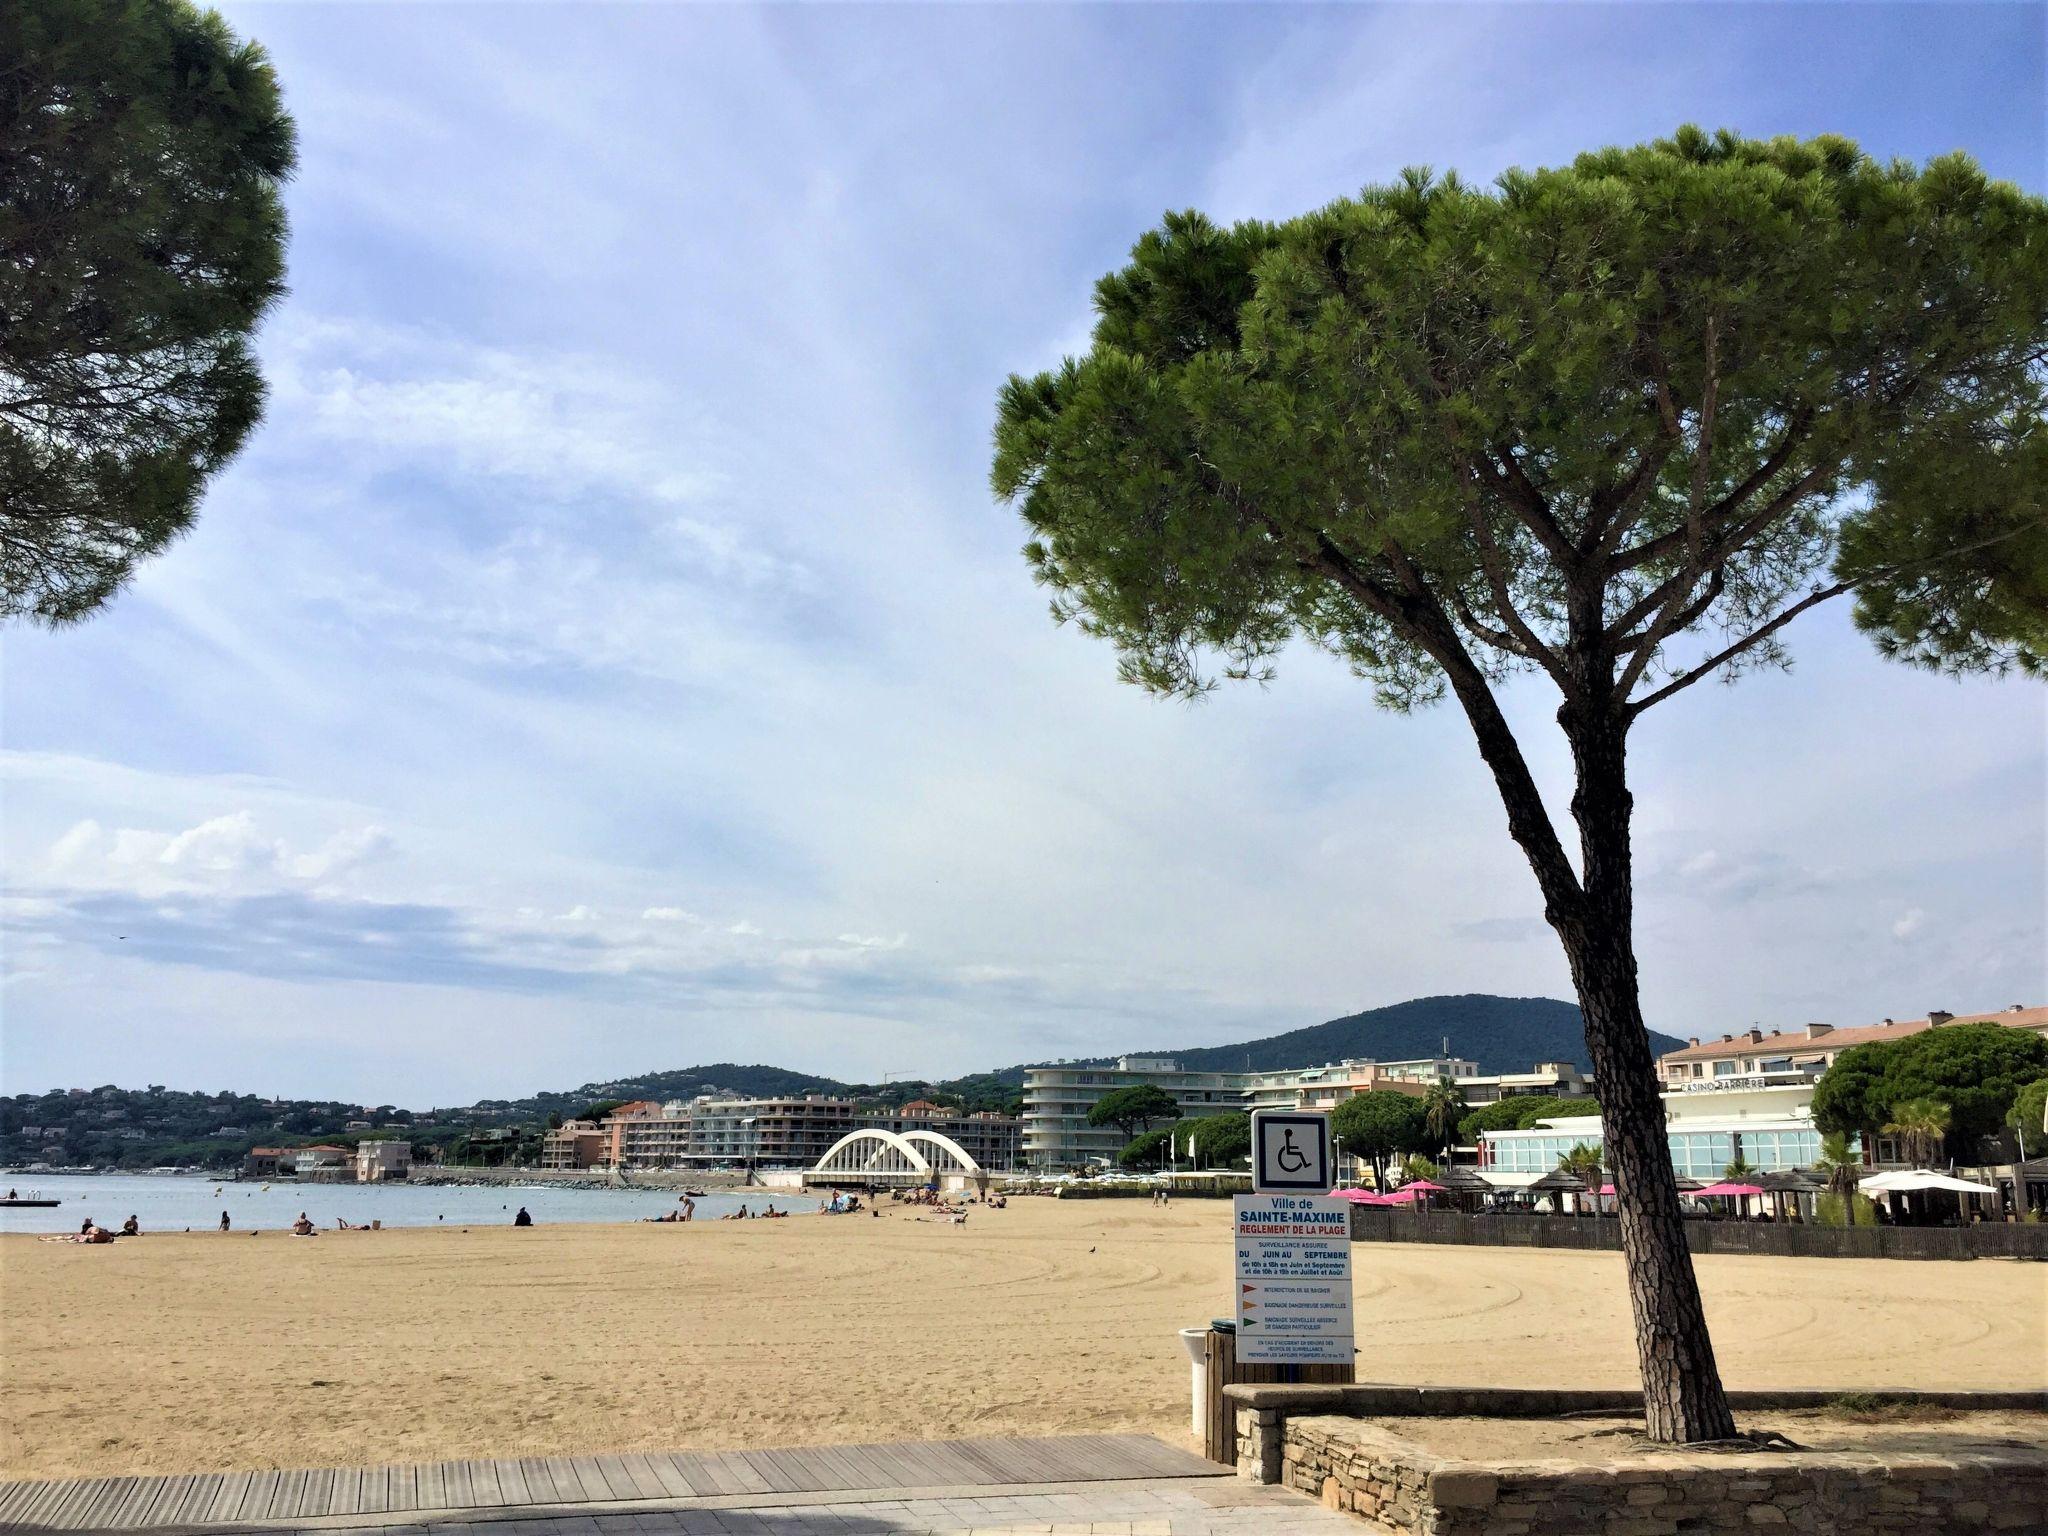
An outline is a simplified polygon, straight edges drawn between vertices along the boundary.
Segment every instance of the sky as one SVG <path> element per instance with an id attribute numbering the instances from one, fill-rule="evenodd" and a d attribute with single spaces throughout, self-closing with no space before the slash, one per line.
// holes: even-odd
<path id="1" fill-rule="evenodd" d="M 5 636 L 0 760 L 7 915 L 0 1091 L 145 1083 L 430 1106 L 728 1059 L 868 1080 L 1259 1036 L 1417 995 L 1571 995 L 1565 965 L 1460 718 L 1387 715 L 1328 657 L 1290 652 L 1273 684 L 1172 704 L 1116 684 L 1110 649 L 1052 621 L 986 478 L 997 387 L 1087 345 L 1090 287 L 1166 209 L 1282 218 L 1424 163 L 1479 179 L 1698 122 L 1753 134 L 1843 132 L 1887 158 L 1968 149 L 1995 174 L 2043 190 L 2047 13 L 2041 5 L 1007 6 L 228 5 L 225 14 L 272 52 L 301 134 L 287 298 L 259 338 L 272 401 L 253 442 L 210 489 L 197 527 L 87 626 Z M 1647 716 L 1634 737 L 1641 977 L 1649 1023 L 1677 1036 L 2048 1002 L 2048 706 L 2037 683 L 1945 680 L 1882 663 L 1833 607 L 1791 630 L 1795 669 L 1693 690 Z M 1556 810 L 1569 792 L 1549 701 L 1532 681 L 1508 700 Z"/>

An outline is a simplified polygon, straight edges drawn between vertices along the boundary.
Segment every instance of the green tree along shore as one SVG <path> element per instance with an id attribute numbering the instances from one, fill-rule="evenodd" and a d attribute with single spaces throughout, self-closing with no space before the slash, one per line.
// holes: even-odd
<path id="1" fill-rule="evenodd" d="M 1563 168 L 1507 173 L 1490 190 L 1420 171 L 1286 222 L 1217 226 L 1196 212 L 1169 215 L 1096 290 L 1097 321 L 1087 355 L 1003 387 L 992 480 L 1032 529 L 1026 555 L 1061 618 L 1116 646 L 1121 677 L 1156 694 L 1191 700 L 1227 679 L 1261 679 L 1297 638 L 1337 655 L 1397 712 L 1451 699 L 1464 715 L 1569 963 L 1601 1096 L 1606 1163 L 1616 1187 L 1649 1433 L 1658 1442 L 1725 1439 L 1733 1430 L 1687 1247 L 1636 975 L 1628 738 L 1639 717 L 1703 681 L 1783 662 L 1788 624 L 1840 596 L 1886 656 L 1943 671 L 2041 669 L 2048 660 L 2048 380 L 2048 203 L 1990 179 L 1966 156 L 1880 165 L 1843 138 L 1755 141 L 1687 128 L 1665 142 L 1589 152 Z M 1500 703 L 1501 685 L 1524 674 L 1551 688 L 1573 771 L 1570 850 Z"/>
<path id="2" fill-rule="evenodd" d="M 1979 1023 L 1928 1030 L 1896 1041 L 1862 1044 L 1844 1051 L 1816 1083 L 1812 1108 L 1814 1122 L 1825 1132 L 1862 1135 L 1893 1134 L 1922 1154 L 1918 1161 L 1932 1161 L 1944 1150 L 1966 1162 L 1974 1158 L 1983 1142 L 2007 1129 L 2022 1091 L 2048 1076 L 2048 1038 L 2029 1031 Z"/>

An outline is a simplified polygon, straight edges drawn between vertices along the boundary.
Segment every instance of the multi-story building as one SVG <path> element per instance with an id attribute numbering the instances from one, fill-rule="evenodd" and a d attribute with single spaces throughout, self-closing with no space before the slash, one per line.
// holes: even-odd
<path id="1" fill-rule="evenodd" d="M 690 1118 L 689 1106 L 683 1102 L 634 1101 L 618 1106 L 599 1124 L 607 1139 L 602 1161 L 614 1168 L 647 1169 L 681 1167 L 688 1161 Z"/>
<path id="2" fill-rule="evenodd" d="M 402 1180 L 409 1178 L 412 1162 L 412 1148 L 406 1140 L 385 1139 L 361 1141 L 356 1148 L 355 1169 L 357 1182 L 368 1183 Z"/>
<path id="3" fill-rule="evenodd" d="M 1668 1086 L 1751 1078 L 1758 1082 L 1816 1078 L 1844 1051 L 1855 1045 L 1895 1041 L 1932 1029 L 1962 1025 L 1991 1024 L 2048 1033 L 2048 1007 L 2013 1006 L 1997 1012 L 1961 1016 L 1937 1009 L 1924 1018 L 1897 1021 L 1889 1018 L 1876 1025 L 1842 1028 L 1814 1022 L 1795 1034 L 1755 1028 L 1740 1034 L 1723 1034 L 1718 1041 L 1691 1040 L 1687 1046 L 1659 1057 L 1658 1075 Z"/>
<path id="4" fill-rule="evenodd" d="M 897 1132 L 928 1131 L 950 1138 L 986 1172 L 1009 1172 L 1020 1166 L 1022 1143 L 1022 1121 L 1016 1117 L 988 1111 L 965 1113 L 917 1099 L 896 1109 L 866 1109 L 857 1115 L 855 1129 L 874 1128 Z"/>
<path id="5" fill-rule="evenodd" d="M 687 1105 L 689 1166 L 808 1167 L 816 1163 L 840 1137 L 855 1128 L 857 1107 L 851 1099 L 813 1094 L 799 1098 L 699 1099 Z"/>
<path id="6" fill-rule="evenodd" d="M 571 1171 L 593 1168 L 603 1164 L 609 1142 L 609 1136 L 594 1121 L 573 1119 L 543 1134 L 539 1165 L 544 1169 Z"/>
<path id="7" fill-rule="evenodd" d="M 1960 1016 L 1937 1010 L 1925 1018 L 1845 1028 L 1815 1023 L 1796 1033 L 1755 1029 L 1712 1042 L 1695 1041 L 1658 1059 L 1658 1070 L 1673 1161 L 1679 1176 L 1714 1181 L 1737 1159 L 1764 1173 L 1812 1166 L 1820 1156 L 1821 1133 L 1811 1120 L 1814 1083 L 1842 1052 L 1855 1045 L 1896 1040 L 1932 1029 L 1965 1024 L 1992 1024 L 2048 1032 L 2048 1008 L 2015 1007 L 1994 1013 Z M 1479 1159 L 1490 1177 L 1525 1183 L 1556 1167 L 1558 1159 L 1578 1143 L 1600 1141 L 1600 1120 L 1593 1116 L 1544 1120 L 1528 1130 L 1483 1132 Z M 1866 1160 L 1881 1164 L 1895 1159 L 1898 1150 L 1879 1140 Z"/>
<path id="8" fill-rule="evenodd" d="M 1128 1140 L 1115 1126 L 1090 1127 L 1087 1114 L 1110 1092 L 1143 1084 L 1159 1087 L 1172 1096 L 1185 1119 L 1242 1111 L 1250 1073 L 1184 1071 L 1170 1058 L 1129 1056 L 1118 1059 L 1113 1067 L 1058 1066 L 1028 1070 L 1025 1075 L 1022 1141 L 1024 1162 L 1034 1169 L 1049 1170 L 1076 1168 L 1113 1159 Z"/>
<path id="9" fill-rule="evenodd" d="M 1529 1072 L 1478 1075 L 1457 1081 L 1468 1106 L 1475 1108 L 1514 1097 L 1553 1097 L 1563 1099 L 1585 1098 L 1593 1092 L 1593 1079 L 1571 1062 L 1544 1062 L 1536 1064 Z"/>
<path id="10" fill-rule="evenodd" d="M 1388 1062 L 1356 1058 L 1318 1067 L 1263 1071 L 1246 1073 L 1241 1108 L 1254 1109 L 1328 1110 L 1355 1094 L 1373 1091 L 1396 1091 L 1420 1096 L 1441 1078 L 1464 1084 L 1479 1078 L 1478 1063 L 1448 1056 Z"/>
<path id="11" fill-rule="evenodd" d="M 293 1164 L 295 1175 L 301 1179 L 320 1180 L 333 1180 L 353 1176 L 354 1156 L 350 1148 L 327 1144 L 317 1144 L 293 1149 Z"/>
<path id="12" fill-rule="evenodd" d="M 246 1178 L 270 1178 L 295 1172 L 296 1148 L 260 1147 L 251 1148 L 242 1161 L 242 1176 Z"/>

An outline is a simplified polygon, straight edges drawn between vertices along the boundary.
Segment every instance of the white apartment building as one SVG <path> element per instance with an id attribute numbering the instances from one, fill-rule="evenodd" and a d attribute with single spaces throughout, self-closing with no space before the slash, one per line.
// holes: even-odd
<path id="1" fill-rule="evenodd" d="M 1674 1166 L 1679 1176 L 1713 1182 L 1738 1158 L 1764 1173 L 1810 1167 L 1819 1159 L 1821 1134 L 1810 1118 L 1814 1083 L 1842 1052 L 1854 1045 L 1895 1041 L 1932 1029 L 1983 1023 L 2048 1033 L 2048 1009 L 2016 1006 L 1995 1012 L 1960 1016 L 1938 1010 L 1923 1018 L 1843 1028 L 1816 1023 L 1796 1032 L 1756 1028 L 1705 1042 L 1696 1039 L 1658 1059 L 1658 1069 Z M 1481 1136 L 1480 1165 L 1496 1182 L 1526 1183 L 1553 1169 L 1574 1144 L 1599 1140 L 1598 1117 L 1560 1117 L 1524 1131 L 1488 1131 Z M 1893 1149 L 1882 1139 L 1872 1150 L 1877 1163 L 1890 1161 Z"/>
<path id="2" fill-rule="evenodd" d="M 1024 1083 L 1023 1158 L 1029 1168 L 1057 1172 L 1114 1159 L 1128 1139 L 1113 1126 L 1091 1127 L 1088 1113 L 1111 1091 L 1148 1083 L 1172 1095 L 1184 1120 L 1242 1111 L 1250 1073 L 1181 1070 L 1171 1058 L 1125 1056 L 1110 1067 L 1057 1066 L 1027 1070 Z"/>
<path id="3" fill-rule="evenodd" d="M 1396 1091 L 1420 1094 L 1442 1078 L 1452 1080 L 1460 1086 L 1480 1080 L 1478 1063 L 1447 1056 L 1388 1062 L 1357 1058 L 1316 1067 L 1262 1071 L 1245 1074 L 1242 1109 L 1330 1110 L 1345 1099 L 1369 1091 Z"/>
<path id="4" fill-rule="evenodd" d="M 1183 1071 L 1171 1058 L 1123 1057 L 1112 1068 L 1064 1066 L 1028 1070 L 1025 1075 L 1023 1153 L 1027 1166 L 1048 1172 L 1112 1160 L 1127 1140 L 1114 1126 L 1089 1127 L 1087 1113 L 1109 1092 L 1144 1082 L 1160 1087 L 1176 1098 L 1183 1119 L 1261 1109 L 1330 1111 L 1355 1094 L 1386 1090 L 1422 1096 L 1437 1080 L 1451 1080 L 1473 1108 L 1507 1097 L 1534 1095 L 1575 1098 L 1591 1093 L 1591 1079 L 1571 1063 L 1542 1063 L 1523 1073 L 1483 1074 L 1475 1062 L 1448 1054 L 1398 1061 L 1355 1059 L 1315 1067 L 1254 1071 Z"/>
<path id="5" fill-rule="evenodd" d="M 404 1180 L 409 1177 L 412 1164 L 412 1150 L 409 1142 L 402 1140 L 371 1140 L 357 1144 L 355 1159 L 355 1172 L 358 1183 L 371 1183 Z"/>

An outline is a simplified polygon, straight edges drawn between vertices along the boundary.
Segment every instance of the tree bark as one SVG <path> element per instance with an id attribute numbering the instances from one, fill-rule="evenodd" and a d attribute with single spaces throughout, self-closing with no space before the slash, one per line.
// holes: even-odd
<path id="1" fill-rule="evenodd" d="M 1686 1238 L 1654 1063 L 1641 1010 L 1632 938 L 1631 810 L 1625 770 L 1625 722 L 1573 710 L 1568 706 L 1560 716 L 1572 746 L 1577 782 L 1571 809 L 1581 832 L 1583 901 L 1575 919 L 1556 924 L 1573 973 L 1600 1105 L 1606 1165 L 1613 1174 L 1650 1440 L 1673 1443 L 1732 1438 L 1735 1432 L 1714 1355 Z"/>
<path id="2" fill-rule="evenodd" d="M 1600 584 L 1580 583 L 1570 593 L 1572 645 L 1559 720 L 1571 745 L 1577 776 L 1571 810 L 1580 830 L 1581 862 L 1575 873 L 1524 757 L 1484 674 L 1471 660 L 1438 603 L 1417 582 L 1405 606 L 1370 589 L 1360 599 L 1411 634 L 1443 667 L 1501 796 L 1512 837 L 1524 852 L 1544 898 L 1546 919 L 1563 941 L 1580 1004 L 1600 1107 L 1608 1166 L 1613 1174 L 1650 1439 L 1666 1444 L 1732 1438 L 1733 1423 L 1716 1365 L 1686 1239 L 1655 1070 L 1640 1006 L 1632 933 L 1631 797 L 1626 780 L 1626 734 L 1632 715 L 1605 643 Z"/>

